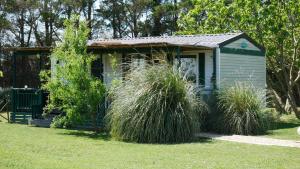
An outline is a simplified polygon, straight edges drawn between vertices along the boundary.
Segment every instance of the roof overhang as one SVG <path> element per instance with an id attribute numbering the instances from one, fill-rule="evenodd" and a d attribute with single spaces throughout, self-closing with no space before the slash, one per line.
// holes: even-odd
<path id="1" fill-rule="evenodd" d="M 88 51 L 91 52 L 95 51 L 95 52 L 99 51 L 100 52 L 122 51 L 145 51 L 145 49 L 148 49 L 148 51 L 155 50 L 166 50 L 171 51 L 169 50 L 180 48 L 180 51 L 195 50 L 211 50 L 212 48 L 205 47 L 201 46 L 185 45 L 177 45 L 165 43 L 145 43 L 145 44 L 125 45 L 124 44 L 120 45 L 116 44 L 110 45 L 94 45 L 88 46 Z M 49 47 L 7 47 L 1 49 L 0 52 L 11 52 L 19 54 L 29 54 L 27 55 L 34 54 L 47 53 L 51 52 L 53 48 Z"/>
<path id="2" fill-rule="evenodd" d="M 256 46 L 263 51 L 265 51 L 264 47 L 255 42 L 255 41 L 244 33 L 236 33 L 230 34 L 222 34 L 192 35 L 184 35 L 164 37 L 149 37 L 117 39 L 110 39 L 94 40 L 88 41 L 88 51 L 96 53 L 101 52 L 106 53 L 104 52 L 120 51 L 124 52 L 137 51 L 150 51 L 160 49 L 164 49 L 169 51 L 172 49 L 176 49 L 180 48 L 181 51 L 190 50 L 211 50 L 220 47 L 220 48 L 238 39 L 243 38 L 247 39 Z M 28 47 L 30 48 L 22 47 L 12 47 L 10 48 L 4 48 L 0 49 L 0 51 L 5 51 L 7 52 L 11 51 L 17 53 L 28 54 L 49 53 L 54 48 L 48 47 Z"/>

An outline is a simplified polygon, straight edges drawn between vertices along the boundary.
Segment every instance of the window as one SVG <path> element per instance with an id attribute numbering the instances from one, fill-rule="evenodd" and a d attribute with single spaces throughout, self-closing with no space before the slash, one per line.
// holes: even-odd
<path id="1" fill-rule="evenodd" d="M 133 54 L 135 53 L 129 55 L 131 59 L 131 63 L 130 67 L 133 68 L 137 68 L 139 67 L 144 68 L 146 64 L 145 57 L 146 59 L 146 55 L 140 54 Z"/>
<path id="2" fill-rule="evenodd" d="M 92 62 L 91 67 L 91 74 L 95 77 L 99 78 L 99 79 L 103 80 L 103 68 L 102 57 L 100 57 L 98 58 Z"/>

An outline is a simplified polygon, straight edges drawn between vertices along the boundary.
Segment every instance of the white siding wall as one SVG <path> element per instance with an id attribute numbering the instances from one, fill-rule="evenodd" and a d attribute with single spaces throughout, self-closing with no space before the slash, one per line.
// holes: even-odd
<path id="1" fill-rule="evenodd" d="M 212 89 L 213 85 L 212 86 L 211 80 L 213 73 L 213 52 L 212 50 L 210 51 L 206 51 L 205 54 L 205 88 L 208 89 Z"/>
<path id="2" fill-rule="evenodd" d="M 221 53 L 220 60 L 221 65 L 220 78 L 221 87 L 225 85 L 232 85 L 234 82 L 239 81 L 249 81 L 255 86 L 261 88 L 265 88 L 266 86 L 266 79 L 265 58 L 261 56 L 242 55 Z"/>
<path id="3" fill-rule="evenodd" d="M 256 56 L 252 55 L 238 54 L 220 53 L 220 87 L 233 84 L 237 81 L 247 82 L 250 81 L 255 87 L 266 89 L 266 61 L 264 56 Z M 233 42 L 224 46 L 224 47 L 228 48 L 237 49 L 244 49 L 254 51 L 260 51 L 260 49 L 246 39 L 241 38 Z"/>

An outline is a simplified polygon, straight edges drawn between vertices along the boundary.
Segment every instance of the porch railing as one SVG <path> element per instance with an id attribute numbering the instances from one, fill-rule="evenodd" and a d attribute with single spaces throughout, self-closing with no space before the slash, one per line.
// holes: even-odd
<path id="1" fill-rule="evenodd" d="M 28 123 L 28 119 L 31 118 L 33 119 L 42 118 L 43 109 L 46 103 L 47 97 L 43 91 L 39 89 L 14 88 L 12 90 L 11 98 L 12 106 L 12 110 L 10 120 L 13 123 Z M 104 99 L 99 104 L 96 116 L 96 123 L 98 127 L 103 127 L 104 125 L 104 121 L 103 121 L 106 111 L 107 103 Z M 93 125 L 93 121 L 95 120 L 90 119 L 85 121 L 79 126 L 86 128 L 92 127 Z"/>
<path id="2" fill-rule="evenodd" d="M 23 123 L 27 123 L 28 118 L 37 118 L 41 117 L 42 113 L 43 103 L 42 91 L 38 89 L 17 88 L 13 88 L 11 97 L 12 105 L 11 122 Z"/>

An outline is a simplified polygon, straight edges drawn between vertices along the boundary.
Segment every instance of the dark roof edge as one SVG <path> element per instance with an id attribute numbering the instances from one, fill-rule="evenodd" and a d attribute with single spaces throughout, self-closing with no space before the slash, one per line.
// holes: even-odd
<path id="1" fill-rule="evenodd" d="M 88 40 L 89 41 L 102 41 L 119 40 L 130 40 L 143 39 L 160 38 L 164 38 L 181 37 L 189 37 L 206 36 L 212 36 L 229 35 L 233 35 L 238 34 L 243 32 L 230 32 L 228 33 L 224 33 L 208 34 L 196 34 L 180 35 L 182 34 L 175 35 L 177 34 L 173 35 L 169 35 L 155 36 L 139 37 L 133 37 L 117 38 L 109 38 L 105 39 L 105 38 L 96 39 Z"/>
<path id="2" fill-rule="evenodd" d="M 246 39 L 253 44 L 263 52 L 265 52 L 265 47 L 256 42 L 256 41 L 249 36 L 245 33 L 243 33 L 235 37 L 225 41 L 219 44 L 219 47 L 224 47 L 224 46 L 233 42 L 241 38 L 245 38 Z"/>
<path id="3" fill-rule="evenodd" d="M 152 44 L 144 44 L 126 45 L 113 45 L 103 46 L 97 45 L 95 46 L 91 45 L 87 46 L 87 49 L 90 50 L 94 50 L 101 49 L 99 50 L 113 49 L 111 50 L 118 49 L 139 48 L 155 48 L 160 47 L 158 48 L 173 47 L 183 47 L 199 49 L 207 50 L 209 49 L 213 49 L 213 47 L 198 46 L 188 45 L 178 45 L 170 43 L 156 43 Z M 9 52 L 13 52 L 17 53 L 22 52 L 32 53 L 51 52 L 53 49 L 53 47 L 6 47 L 0 49 L 0 52 L 4 51 Z"/>
<path id="4" fill-rule="evenodd" d="M 90 45 L 87 47 L 91 49 L 96 48 L 106 49 L 111 48 L 133 48 L 150 47 L 183 47 L 200 48 L 213 49 L 214 47 L 201 46 L 189 45 L 181 44 L 177 44 L 162 42 L 164 43 L 148 43 L 132 44 L 117 44 L 99 45 Z"/>
<path id="5" fill-rule="evenodd" d="M 0 47 L 0 51 L 11 51 L 15 52 L 20 51 L 49 51 L 54 48 L 50 47 L 2 47 L 1 49 Z"/>

